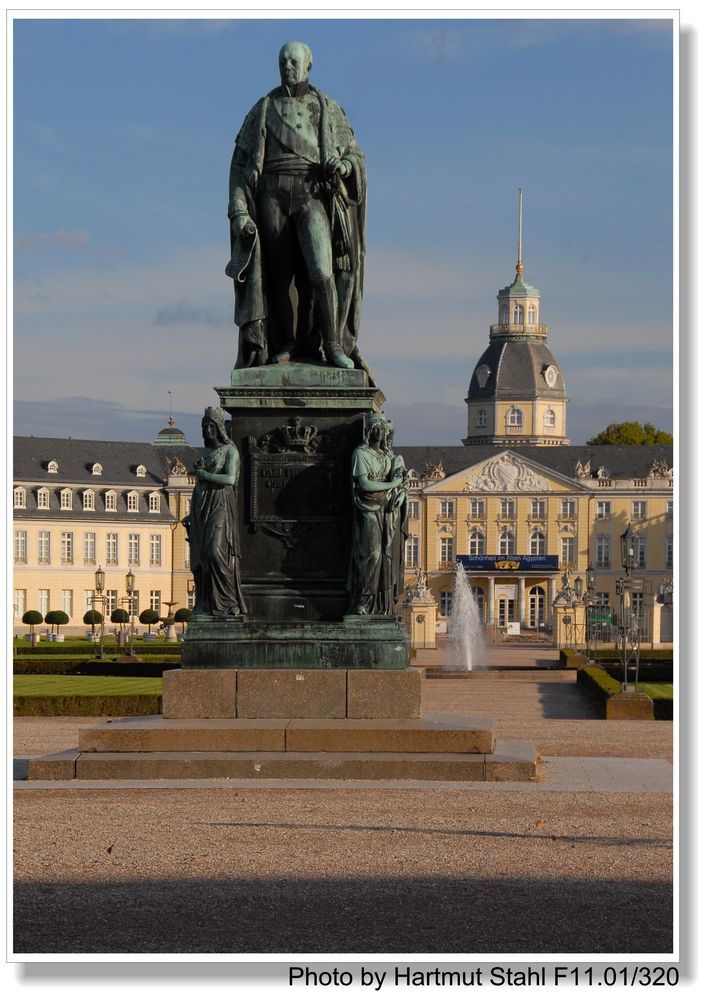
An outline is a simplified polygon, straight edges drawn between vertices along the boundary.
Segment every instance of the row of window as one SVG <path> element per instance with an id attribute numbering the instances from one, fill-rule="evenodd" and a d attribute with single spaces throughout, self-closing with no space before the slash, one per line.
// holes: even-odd
<path id="1" fill-rule="evenodd" d="M 525 320 L 525 309 L 523 305 L 515 303 L 513 310 L 513 324 L 520 325 L 524 324 Z M 534 326 L 537 322 L 537 308 L 535 304 L 530 304 L 527 309 L 527 323 Z M 501 323 L 509 323 L 510 310 L 508 305 L 503 305 L 501 312 Z"/>
<path id="2" fill-rule="evenodd" d="M 597 535 L 595 542 L 595 564 L 597 568 L 610 568 L 612 561 L 611 535 Z M 497 555 L 516 555 L 516 541 L 514 532 L 506 528 L 498 534 Z M 486 535 L 481 529 L 473 529 L 468 536 L 468 555 L 486 555 Z M 413 568 L 419 565 L 419 537 L 411 534 L 406 541 L 405 560 L 407 568 Z M 576 563 L 576 539 L 572 536 L 562 536 L 560 540 L 561 556 L 561 563 Z M 547 540 L 544 532 L 536 530 L 530 534 L 529 547 L 531 555 L 545 555 L 547 551 Z M 440 563 L 449 563 L 455 561 L 455 538 L 441 538 L 440 543 Z M 635 565 L 639 568 L 646 568 L 646 538 L 638 535 L 635 538 Z M 673 565 L 673 535 L 668 535 L 666 539 L 665 558 L 665 568 L 671 569 Z"/>
<path id="3" fill-rule="evenodd" d="M 560 517 L 570 519 L 577 517 L 578 504 L 576 498 L 562 498 L 560 502 Z M 538 518 L 547 517 L 547 498 L 530 498 L 530 516 Z M 637 521 L 647 519 L 648 502 L 644 500 L 633 500 L 631 506 L 631 519 Z M 455 517 L 457 508 L 455 498 L 444 498 L 439 501 L 439 517 Z M 598 500 L 596 506 L 596 520 L 608 520 L 612 518 L 612 500 Z M 513 518 L 516 514 L 516 499 L 501 498 L 499 504 L 499 513 L 501 517 Z M 482 499 L 472 499 L 469 505 L 469 515 L 473 518 L 484 518 L 486 513 L 486 501 Z M 419 501 L 411 501 L 409 505 L 409 519 L 418 519 L 420 511 Z M 673 516 L 673 501 L 667 501 L 667 516 Z"/>
<path id="4" fill-rule="evenodd" d="M 74 491 L 68 487 L 59 491 L 60 509 L 69 511 L 73 509 L 73 503 Z M 82 491 L 82 510 L 87 511 L 96 511 L 96 492 L 90 489 Z M 45 487 L 37 489 L 37 510 L 49 510 L 51 490 Z M 25 487 L 15 487 L 13 502 L 15 509 L 27 509 L 27 491 Z M 118 492 L 110 489 L 103 494 L 104 507 L 105 511 L 117 511 Z M 140 495 L 138 491 L 128 491 L 126 495 L 126 507 L 129 512 L 139 512 L 139 505 Z M 148 494 L 148 508 L 150 513 L 159 513 L 161 508 L 160 494 L 157 490 Z"/>
<path id="5" fill-rule="evenodd" d="M 546 603 L 546 591 L 540 586 L 533 586 L 529 592 L 529 606 L 528 623 L 531 628 L 544 621 L 544 614 Z M 439 596 L 439 615 L 443 618 L 450 617 L 453 609 L 453 591 L 441 590 Z M 515 600 L 502 597 L 498 599 L 501 624 L 505 624 L 503 617 L 511 621 L 515 620 Z M 485 609 L 487 604 L 485 589 L 480 586 L 472 586 L 471 591 L 476 601 L 481 619 L 486 620 Z M 646 606 L 643 592 L 634 592 L 630 595 L 631 611 L 639 617 L 644 614 Z M 594 599 L 594 607 L 610 608 L 610 592 L 596 592 Z"/>
<path id="6" fill-rule="evenodd" d="M 52 605 L 52 600 L 56 600 L 56 590 L 53 599 L 51 589 L 40 588 L 37 592 L 37 606 L 31 610 L 37 610 L 44 616 L 51 610 L 55 610 Z M 14 618 L 21 620 L 28 608 L 26 589 L 14 589 Z M 61 589 L 60 608 L 68 617 L 73 618 L 75 605 L 73 589 Z M 131 616 L 137 617 L 141 610 L 139 591 L 134 591 L 131 598 L 127 598 L 121 602 Z M 82 618 L 86 611 L 94 609 L 100 612 L 101 606 L 94 603 L 95 594 L 94 590 L 84 590 L 83 610 L 79 612 Z M 107 590 L 105 594 L 107 617 L 118 608 L 118 590 Z M 162 602 L 161 590 L 149 590 L 149 607 L 160 615 Z M 194 594 L 189 594 L 188 599 L 188 606 L 193 608 Z"/>
<path id="7" fill-rule="evenodd" d="M 577 514 L 577 501 L 573 498 L 565 498 L 560 501 L 560 516 L 564 518 L 574 518 Z M 516 499 L 501 498 L 499 504 L 499 513 L 501 517 L 512 518 L 516 516 Z M 547 500 L 543 498 L 531 498 L 530 503 L 530 516 L 535 517 L 546 517 L 547 511 Z M 456 513 L 456 499 L 440 499 L 439 508 L 439 516 L 444 517 L 454 517 Z M 472 518 L 484 518 L 486 511 L 486 500 L 471 500 L 469 506 L 469 513 Z M 410 517 L 413 516 L 410 509 Z"/>
<path id="8" fill-rule="evenodd" d="M 97 533 L 93 531 L 84 531 L 82 539 L 82 557 L 84 565 L 94 565 L 99 561 L 108 566 L 120 566 L 119 536 L 118 532 L 105 532 L 105 548 L 102 559 L 98 560 L 97 545 Z M 73 565 L 81 555 L 75 548 L 75 531 L 60 531 L 59 561 L 60 565 Z M 52 565 L 52 532 L 48 530 L 39 530 L 37 536 L 36 564 L 41 565 Z M 127 564 L 131 566 L 140 566 L 143 558 L 143 541 L 140 533 L 132 532 L 127 535 Z M 20 565 L 29 563 L 28 531 L 24 529 L 16 529 L 14 535 L 14 563 Z M 150 566 L 158 567 L 163 565 L 163 535 L 155 533 L 149 535 L 147 552 Z M 185 568 L 189 568 L 189 546 L 185 541 Z"/>
<path id="9" fill-rule="evenodd" d="M 523 413 L 518 407 L 512 407 L 507 410 L 505 417 L 505 425 L 508 427 L 521 428 L 523 424 Z M 556 414 L 553 409 L 548 408 L 544 411 L 543 422 L 545 428 L 556 428 Z M 486 428 L 488 424 L 488 415 L 486 409 L 479 409 L 476 413 L 476 428 Z"/>

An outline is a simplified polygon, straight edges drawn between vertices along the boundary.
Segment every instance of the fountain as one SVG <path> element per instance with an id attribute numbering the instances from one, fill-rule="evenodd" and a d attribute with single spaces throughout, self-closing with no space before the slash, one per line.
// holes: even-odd
<path id="1" fill-rule="evenodd" d="M 459 562 L 456 567 L 454 586 L 447 658 L 444 669 L 449 670 L 470 670 L 484 667 L 485 642 L 483 625 L 476 600 L 469 585 L 463 565 Z"/>

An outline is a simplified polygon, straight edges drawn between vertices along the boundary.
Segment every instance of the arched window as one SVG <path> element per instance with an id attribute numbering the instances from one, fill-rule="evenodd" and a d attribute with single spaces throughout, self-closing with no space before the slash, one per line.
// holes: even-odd
<path id="1" fill-rule="evenodd" d="M 37 508 L 39 509 L 48 510 L 50 506 L 50 491 L 46 488 L 40 488 L 37 493 Z"/>
<path id="2" fill-rule="evenodd" d="M 14 508 L 22 509 L 26 508 L 26 489 L 23 487 L 15 487 L 13 493 L 13 502 Z"/>
<path id="3" fill-rule="evenodd" d="M 47 469 L 48 473 L 53 474 L 58 474 L 59 468 L 57 460 L 51 460 L 48 464 Z"/>
<path id="4" fill-rule="evenodd" d="M 521 410 L 516 407 L 512 407 L 507 412 L 507 416 L 506 420 L 507 426 L 514 427 L 522 427 L 523 421 L 523 415 Z"/>
<path id="5" fill-rule="evenodd" d="M 501 315 L 501 323 L 505 324 L 509 323 L 509 308 L 507 304 L 502 306 Z"/>
<path id="6" fill-rule="evenodd" d="M 487 427 L 487 413 L 485 409 L 481 409 L 477 411 L 476 418 L 476 427 Z"/>
<path id="7" fill-rule="evenodd" d="M 98 476 L 102 475 L 103 470 L 101 463 L 94 463 L 92 467 L 92 475 Z"/>
<path id="8" fill-rule="evenodd" d="M 545 592 L 543 588 L 539 586 L 533 586 L 529 592 L 529 624 L 531 628 L 536 628 L 544 625 L 545 613 Z"/>
<path id="9" fill-rule="evenodd" d="M 95 494 L 93 490 L 86 490 L 83 494 L 83 511 L 95 511 Z"/>
<path id="10" fill-rule="evenodd" d="M 158 492 L 154 492 L 149 495 L 149 513 L 160 513 L 160 495 Z"/>
<path id="11" fill-rule="evenodd" d="M 135 491 L 130 491 L 127 495 L 127 508 L 128 512 L 138 512 L 139 508 L 139 494 Z"/>
<path id="12" fill-rule="evenodd" d="M 105 511 L 117 511 L 117 495 L 115 491 L 108 491 L 105 495 Z"/>
<path id="13" fill-rule="evenodd" d="M 469 535 L 469 555 L 485 555 L 485 534 L 479 529 L 473 529 Z"/>
<path id="14" fill-rule="evenodd" d="M 537 313 L 536 306 L 532 303 L 528 308 L 528 323 L 531 325 L 535 325 L 537 321 Z"/>
<path id="15" fill-rule="evenodd" d="M 514 307 L 513 314 L 513 323 L 517 325 L 524 325 L 524 307 L 517 302 Z"/>
<path id="16" fill-rule="evenodd" d="M 500 532 L 499 539 L 499 554 L 504 555 L 513 555 L 515 551 L 515 537 L 513 532 L 508 529 L 504 529 Z"/>
<path id="17" fill-rule="evenodd" d="M 554 409 L 548 408 L 544 414 L 544 427 L 555 427 L 556 423 L 556 415 Z"/>
<path id="18" fill-rule="evenodd" d="M 146 475 L 146 467 L 143 465 L 138 465 L 136 471 L 136 476 L 139 477 L 145 477 Z"/>
<path id="19" fill-rule="evenodd" d="M 534 530 L 530 536 L 530 554 L 535 555 L 546 555 L 546 538 L 544 533 L 539 530 Z"/>
<path id="20" fill-rule="evenodd" d="M 63 489 L 60 493 L 60 510 L 72 510 L 72 491 L 69 489 Z"/>

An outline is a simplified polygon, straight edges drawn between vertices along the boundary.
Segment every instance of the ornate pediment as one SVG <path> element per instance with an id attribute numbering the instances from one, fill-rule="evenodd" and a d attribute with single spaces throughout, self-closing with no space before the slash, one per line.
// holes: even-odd
<path id="1" fill-rule="evenodd" d="M 470 492 L 534 492 L 545 491 L 550 488 L 549 480 L 540 475 L 517 455 L 505 452 L 499 456 L 488 460 L 473 474 L 467 478 L 464 490 Z"/>

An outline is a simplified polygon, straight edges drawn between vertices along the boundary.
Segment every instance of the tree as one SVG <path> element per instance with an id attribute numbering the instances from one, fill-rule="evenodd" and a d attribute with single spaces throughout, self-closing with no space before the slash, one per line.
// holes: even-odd
<path id="1" fill-rule="evenodd" d="M 139 618 L 140 623 L 148 626 L 148 631 L 151 635 L 151 626 L 160 620 L 159 614 L 153 608 L 147 608 L 140 613 Z"/>
<path id="2" fill-rule="evenodd" d="M 174 619 L 176 623 L 182 623 L 182 636 L 184 635 L 186 624 L 191 620 L 191 609 L 181 607 L 175 612 Z"/>
<path id="3" fill-rule="evenodd" d="M 103 623 L 103 617 L 102 613 L 93 609 L 88 609 L 83 617 L 83 623 L 91 626 L 93 636 L 95 636 L 95 626 Z"/>
<path id="4" fill-rule="evenodd" d="M 68 624 L 70 619 L 68 615 L 62 610 L 50 610 L 45 616 L 44 621 L 52 627 L 52 634 L 55 628 L 57 636 L 58 634 L 59 626 Z"/>
<path id="5" fill-rule="evenodd" d="M 620 423 L 611 423 L 606 428 L 593 438 L 587 441 L 587 445 L 666 445 L 670 446 L 674 443 L 672 434 L 657 429 L 650 423 L 641 424 L 635 421 L 627 421 Z"/>
<path id="6" fill-rule="evenodd" d="M 22 617 L 22 623 L 30 626 L 31 641 L 34 643 L 35 633 L 35 626 L 42 624 L 44 619 L 41 613 L 36 610 L 27 610 Z"/>
<path id="7" fill-rule="evenodd" d="M 128 623 L 130 619 L 127 611 L 123 608 L 116 608 L 111 613 L 110 619 L 111 623 L 119 625 L 121 634 L 124 630 L 124 625 Z"/>

